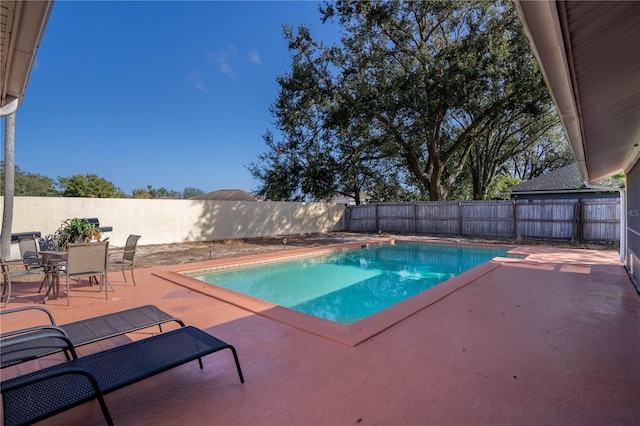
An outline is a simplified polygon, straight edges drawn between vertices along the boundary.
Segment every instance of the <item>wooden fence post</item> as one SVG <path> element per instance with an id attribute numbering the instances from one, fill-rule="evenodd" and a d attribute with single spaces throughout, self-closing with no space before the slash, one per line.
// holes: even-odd
<path id="1" fill-rule="evenodd" d="M 513 228 L 512 237 L 515 241 L 517 238 L 517 211 L 516 200 L 512 200 L 512 224 Z"/>
<path id="2" fill-rule="evenodd" d="M 463 224 L 462 217 L 462 202 L 458 202 L 458 231 L 457 233 L 460 238 L 462 235 Z"/>
<path id="3" fill-rule="evenodd" d="M 577 242 L 582 242 L 584 237 L 584 231 L 583 204 L 582 199 L 578 199 L 575 205 L 574 212 L 574 237 Z"/>

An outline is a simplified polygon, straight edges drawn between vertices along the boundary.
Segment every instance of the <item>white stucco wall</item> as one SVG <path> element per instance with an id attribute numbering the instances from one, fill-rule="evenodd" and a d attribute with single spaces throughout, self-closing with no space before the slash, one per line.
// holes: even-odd
<path id="1" fill-rule="evenodd" d="M 104 234 L 114 246 L 123 246 L 128 235 L 133 234 L 141 235 L 140 245 L 171 243 L 191 241 L 206 241 L 265 236 L 336 231 L 344 230 L 345 205 L 332 203 L 259 202 L 243 201 L 166 200 L 77 198 L 60 197 L 15 197 L 12 233 L 38 231 L 44 236 L 54 233 L 67 218 L 99 218 L 100 226 L 113 226 L 113 231 Z M 0 201 L 0 213 L 4 205 Z M 12 258 L 14 251 L 18 247 L 12 247 Z"/>

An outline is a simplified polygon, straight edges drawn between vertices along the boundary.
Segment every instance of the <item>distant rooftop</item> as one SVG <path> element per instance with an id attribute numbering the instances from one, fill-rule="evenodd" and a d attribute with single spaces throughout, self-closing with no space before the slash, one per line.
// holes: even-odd
<path id="1" fill-rule="evenodd" d="M 586 189 L 584 182 L 581 177 L 577 163 L 574 163 L 560 168 L 510 187 L 512 193 L 539 191 L 560 191 Z"/>
<path id="2" fill-rule="evenodd" d="M 625 186 L 614 179 L 603 180 L 595 183 L 593 186 L 588 186 L 582 179 L 577 163 L 573 163 L 568 165 L 515 185 L 509 188 L 512 197 L 545 196 L 571 193 L 575 194 L 579 193 L 584 194 L 598 194 L 603 196 L 614 193 L 617 197 L 617 188 Z"/>

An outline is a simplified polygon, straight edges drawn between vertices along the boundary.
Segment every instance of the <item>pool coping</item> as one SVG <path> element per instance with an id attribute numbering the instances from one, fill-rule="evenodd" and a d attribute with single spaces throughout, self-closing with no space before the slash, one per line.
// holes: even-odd
<path id="1" fill-rule="evenodd" d="M 280 323 L 353 347 L 369 339 L 453 293 L 499 267 L 506 262 L 519 261 L 523 259 L 497 257 L 492 260 L 443 282 L 436 286 L 409 298 L 373 315 L 349 325 L 341 324 L 295 311 L 275 304 L 206 283 L 189 276 L 189 274 L 203 273 L 243 266 L 289 260 L 356 248 L 366 246 L 400 242 L 445 245 L 455 245 L 509 248 L 508 255 L 527 256 L 524 252 L 518 250 L 516 246 L 497 244 L 475 244 L 445 241 L 428 241 L 406 238 L 379 238 L 373 240 L 283 251 L 215 260 L 178 266 L 169 271 L 156 271 L 153 275 L 194 291 L 214 298 Z"/>

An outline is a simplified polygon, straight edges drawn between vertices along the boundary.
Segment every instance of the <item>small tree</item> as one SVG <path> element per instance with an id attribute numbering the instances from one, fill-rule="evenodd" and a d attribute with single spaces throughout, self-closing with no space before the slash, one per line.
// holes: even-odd
<path id="1" fill-rule="evenodd" d="M 62 196 L 67 197 L 105 198 L 121 198 L 125 195 L 120 189 L 116 188 L 114 184 L 94 174 L 89 174 L 85 175 L 75 175 L 68 178 L 58 177 L 58 185 Z"/>
<path id="2" fill-rule="evenodd" d="M 183 191 L 182 195 L 184 199 L 188 199 L 196 196 L 204 194 L 204 191 L 200 189 L 191 187 L 186 187 Z"/>
<path id="3" fill-rule="evenodd" d="M 169 190 L 163 187 L 157 189 L 152 187 L 152 185 L 148 185 L 147 190 L 149 194 L 151 199 L 181 199 L 183 195 L 179 192 L 174 190 Z"/>
<path id="4" fill-rule="evenodd" d="M 135 199 L 150 199 L 152 198 L 150 192 L 149 194 L 149 190 L 142 188 L 137 188 L 132 190 L 132 197 Z"/>

